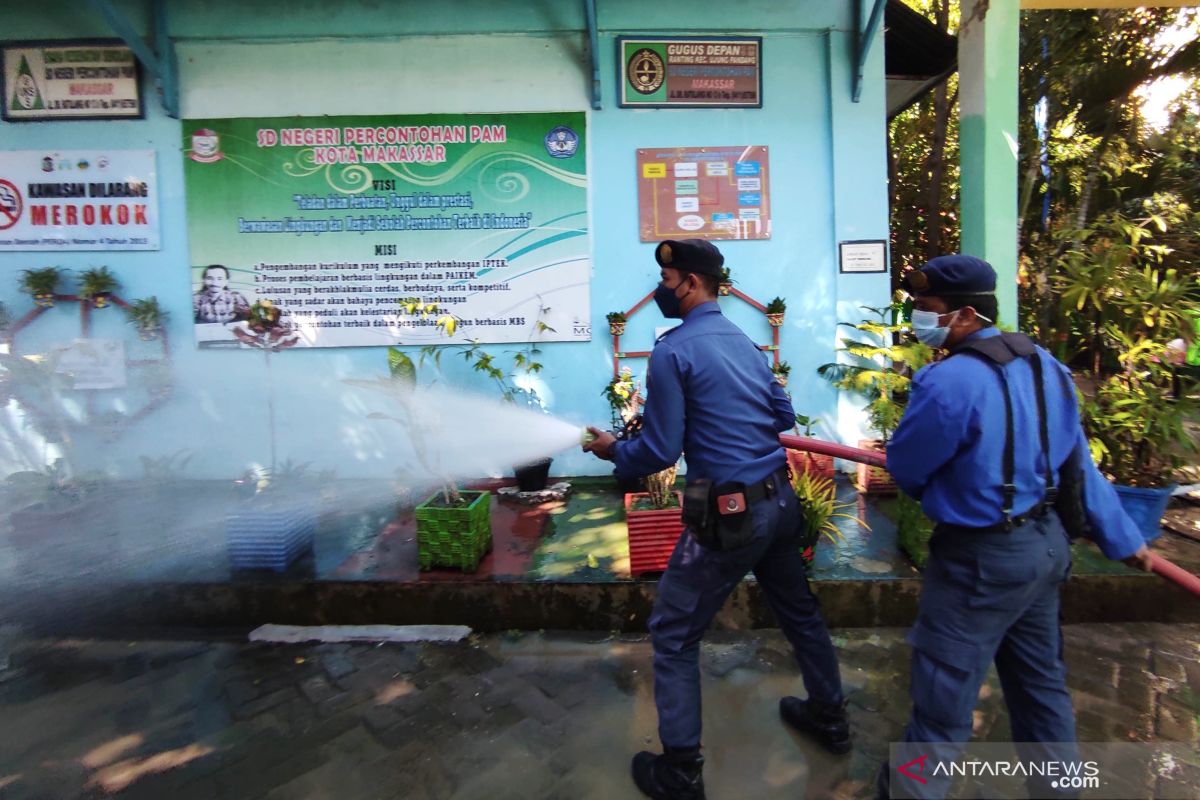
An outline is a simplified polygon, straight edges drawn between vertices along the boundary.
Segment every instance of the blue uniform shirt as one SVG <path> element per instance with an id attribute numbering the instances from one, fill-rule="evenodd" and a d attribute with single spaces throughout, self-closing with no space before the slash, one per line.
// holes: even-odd
<path id="1" fill-rule="evenodd" d="M 707 478 L 717 483 L 758 481 L 785 465 L 786 459 L 777 434 L 793 427 L 796 419 L 789 399 L 772 374 L 759 348 L 737 327 L 722 315 L 715 300 L 694 307 L 679 326 L 666 333 L 656 344 L 649 363 L 642 433 L 632 440 L 617 442 L 613 452 L 618 475 L 627 478 L 641 477 L 670 467 L 686 451 L 689 478 Z"/>
<path id="2" fill-rule="evenodd" d="M 925 513 L 936 522 L 971 527 L 988 527 L 1002 522 L 1003 449 L 1005 442 L 1004 388 L 994 363 L 972 354 L 960 354 L 921 369 L 913 379 L 908 407 L 887 449 L 888 468 L 900 488 L 921 502 Z M 1145 541 L 1124 511 L 1114 490 L 1091 460 L 1081 423 L 1069 370 L 1039 346 L 1036 357 L 1042 359 L 1051 457 L 1056 474 L 1074 448 L 1082 448 L 1085 477 L 1084 497 L 1093 536 L 1107 557 L 1115 559 L 1131 556 Z M 1043 498 L 1046 468 L 1041 450 L 1033 372 L 1027 360 L 1018 358 L 1005 366 L 1013 404 L 1016 496 L 1013 505 L 1013 517 L 1027 512 Z M 991 326 L 973 334 L 971 338 L 999 336 L 1000 332 Z"/>

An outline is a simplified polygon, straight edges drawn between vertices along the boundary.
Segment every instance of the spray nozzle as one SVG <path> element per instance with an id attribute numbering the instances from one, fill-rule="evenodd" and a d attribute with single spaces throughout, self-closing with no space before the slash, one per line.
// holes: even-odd
<path id="1" fill-rule="evenodd" d="M 581 445 L 586 446 L 592 442 L 598 437 L 586 428 L 584 428 L 581 433 Z"/>

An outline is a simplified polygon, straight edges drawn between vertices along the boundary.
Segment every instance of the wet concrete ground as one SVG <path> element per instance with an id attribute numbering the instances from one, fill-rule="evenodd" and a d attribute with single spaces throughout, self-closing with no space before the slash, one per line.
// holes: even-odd
<path id="1" fill-rule="evenodd" d="M 480 637 L 455 645 L 268 646 L 225 642 L 160 642 L 23 640 L 10 633 L 0 652 L 0 732 L 0 799 L 77 798 L 233 799 L 484 798 L 616 798 L 637 796 L 628 777 L 628 757 L 637 749 L 657 747 L 649 645 L 644 637 L 581 633 L 530 633 Z M 703 647 L 706 778 L 711 798 L 869 798 L 876 767 L 906 719 L 908 652 L 900 629 L 835 630 L 856 744 L 850 756 L 836 758 L 782 727 L 775 708 L 780 694 L 803 693 L 785 642 L 777 630 L 712 635 Z M 1200 747 L 1200 625 L 1069 625 L 1065 630 L 1066 652 L 1082 741 L 1183 741 Z M 993 675 L 981 692 L 975 723 L 976 738 L 1001 741 L 1009 737 L 1002 696 Z M 1181 770 L 1171 788 L 1200 797 L 1200 772 Z"/>

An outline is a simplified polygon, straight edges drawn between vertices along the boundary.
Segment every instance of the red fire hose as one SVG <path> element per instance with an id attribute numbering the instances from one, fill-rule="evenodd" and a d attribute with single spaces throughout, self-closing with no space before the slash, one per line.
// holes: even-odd
<path id="1" fill-rule="evenodd" d="M 855 447 L 795 435 L 781 434 L 779 438 L 782 445 L 787 448 L 831 456 L 836 458 L 865 463 L 871 466 L 886 467 L 886 455 L 881 452 L 870 451 Z"/>
<path id="2" fill-rule="evenodd" d="M 782 445 L 786 448 L 815 453 L 886 468 L 886 455 L 880 452 L 870 451 L 855 447 L 794 435 L 782 434 L 779 438 Z M 1195 575 L 1154 553 L 1151 553 L 1153 572 L 1166 579 L 1180 586 L 1194 595 L 1200 598 L 1200 576 Z"/>
<path id="3" fill-rule="evenodd" d="M 1193 574 L 1155 553 L 1151 553 L 1152 569 L 1155 573 L 1168 580 L 1177 584 L 1200 598 L 1200 576 Z"/>

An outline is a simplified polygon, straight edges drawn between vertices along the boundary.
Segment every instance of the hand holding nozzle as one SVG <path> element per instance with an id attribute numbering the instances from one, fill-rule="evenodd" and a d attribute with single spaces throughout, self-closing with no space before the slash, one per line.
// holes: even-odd
<path id="1" fill-rule="evenodd" d="M 611 432 L 603 431 L 590 425 L 583 434 L 581 443 L 583 451 L 592 453 L 602 460 L 613 461 L 613 454 L 612 450 L 616 439 Z"/>

